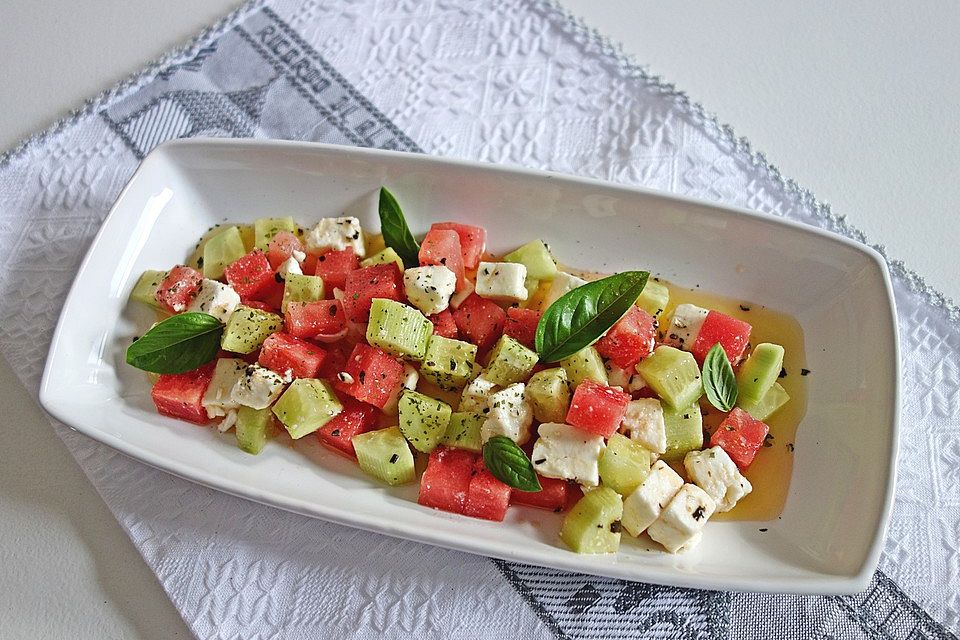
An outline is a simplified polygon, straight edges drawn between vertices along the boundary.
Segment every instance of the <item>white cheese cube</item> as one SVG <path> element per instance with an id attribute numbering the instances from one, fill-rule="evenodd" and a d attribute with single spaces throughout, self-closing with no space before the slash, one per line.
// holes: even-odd
<path id="1" fill-rule="evenodd" d="M 186 311 L 206 313 L 225 323 L 230 315 L 241 302 L 240 297 L 231 286 L 209 279 L 204 278 L 197 294 L 188 306 Z"/>
<path id="2" fill-rule="evenodd" d="M 475 378 L 463 389 L 459 406 L 458 411 L 480 413 L 487 408 L 487 402 L 489 398 L 494 392 L 497 386 L 496 384 L 480 375 Z"/>
<path id="3" fill-rule="evenodd" d="M 242 377 L 248 365 L 244 360 L 235 358 L 221 358 L 216 363 L 213 375 L 201 402 L 209 418 L 213 418 L 227 415 L 228 412 L 241 406 L 232 399 L 232 390 L 237 381 Z"/>
<path id="4" fill-rule="evenodd" d="M 661 513 L 659 517 L 647 530 L 648 535 L 672 553 L 691 548 L 700 540 L 699 536 L 704 526 L 716 508 L 716 503 L 704 490 L 694 484 L 684 484 Z"/>
<path id="5" fill-rule="evenodd" d="M 561 271 L 558 271 L 556 275 L 552 281 L 543 301 L 543 309 L 547 309 L 550 305 L 566 293 L 587 283 L 587 281 L 583 279 Z"/>
<path id="6" fill-rule="evenodd" d="M 639 373 L 621 368 L 611 362 L 607 362 L 604 366 L 607 373 L 608 385 L 618 387 L 625 391 L 630 392 L 638 391 L 647 385 Z"/>
<path id="7" fill-rule="evenodd" d="M 384 406 L 383 411 L 388 414 L 396 414 L 398 411 L 398 404 L 400 396 L 404 390 L 415 391 L 419 380 L 419 373 L 417 369 L 408 363 L 404 362 L 403 367 L 403 375 L 401 387 L 394 390 Z"/>
<path id="8" fill-rule="evenodd" d="M 685 456 L 684 465 L 689 479 L 712 497 L 717 504 L 716 510 L 721 513 L 731 510 L 739 500 L 752 491 L 752 485 L 740 472 L 736 465 L 725 451 L 719 445 L 703 451 L 691 451 Z"/>
<path id="9" fill-rule="evenodd" d="M 505 436 L 522 446 L 530 439 L 533 416 L 532 406 L 526 401 L 524 393 L 526 386 L 522 383 L 515 383 L 489 396 L 487 400 L 485 412 L 486 418 L 480 429 L 481 442 L 485 442 L 495 435 Z"/>
<path id="10" fill-rule="evenodd" d="M 598 463 L 601 452 L 605 449 L 604 438 L 566 424 L 544 423 L 538 429 L 539 437 L 534 446 L 532 458 L 534 469 L 543 476 L 578 481 L 582 486 L 595 487 L 600 483 Z"/>
<path id="11" fill-rule="evenodd" d="M 239 405 L 250 407 L 254 409 L 264 409 L 271 405 L 283 390 L 286 384 L 285 379 L 273 371 L 256 364 L 247 367 L 235 384 L 231 392 L 232 400 Z"/>
<path id="12" fill-rule="evenodd" d="M 526 266 L 518 263 L 501 263 L 481 262 L 478 268 L 475 286 L 475 292 L 480 297 L 503 301 L 518 302 L 526 300 L 528 295 L 525 285 L 526 273 Z"/>
<path id="13" fill-rule="evenodd" d="M 217 427 L 219 432 L 224 433 L 228 431 L 235 426 L 238 418 L 238 414 L 236 409 L 229 409 L 226 414 L 226 415 L 220 422 Z"/>
<path id="14" fill-rule="evenodd" d="M 704 308 L 691 304 L 681 304 L 676 307 L 672 316 L 670 324 L 667 329 L 665 343 L 676 348 L 687 351 L 691 350 L 698 334 L 709 311 Z"/>
<path id="15" fill-rule="evenodd" d="M 654 398 L 643 398 L 629 402 L 619 430 L 646 448 L 653 453 L 662 454 L 666 451 L 666 439 L 664 415 L 660 401 Z"/>
<path id="16" fill-rule="evenodd" d="M 348 216 L 335 218 L 322 218 L 305 236 L 307 250 L 315 254 L 330 250 L 343 250 L 351 246 L 358 257 L 365 257 L 365 247 L 362 229 L 358 218 Z"/>
<path id="17" fill-rule="evenodd" d="M 303 275 L 303 271 L 299 262 L 293 255 L 278 266 L 277 272 L 285 279 L 288 274 Z"/>
<path id="18" fill-rule="evenodd" d="M 657 461 L 653 466 L 648 476 L 638 487 L 635 491 L 625 497 L 622 521 L 623 528 L 631 535 L 638 536 L 658 519 L 663 509 L 683 485 L 685 481 L 668 464 L 662 461 Z"/>
<path id="19" fill-rule="evenodd" d="M 439 313 L 448 308 L 451 296 L 454 294 L 456 286 L 456 275 L 447 267 L 439 266 L 425 266 L 406 269 L 404 273 L 404 284 L 406 295 L 410 304 L 416 307 L 425 315 L 429 316 Z"/>

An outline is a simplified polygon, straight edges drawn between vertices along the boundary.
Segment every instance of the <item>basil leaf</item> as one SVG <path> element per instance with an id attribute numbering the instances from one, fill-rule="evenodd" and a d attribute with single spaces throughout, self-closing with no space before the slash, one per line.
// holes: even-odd
<path id="1" fill-rule="evenodd" d="M 493 436 L 483 446 L 482 453 L 485 466 L 497 479 L 515 489 L 527 492 L 535 492 L 543 490 L 531 462 L 521 448 L 512 440 L 504 436 Z"/>
<path id="2" fill-rule="evenodd" d="M 126 362 L 139 369 L 154 373 L 173 374 L 191 371 L 215 359 L 220 347 L 220 341 L 224 326 L 218 319 L 208 314 L 195 312 L 189 312 L 172 316 L 160 322 L 129 346 L 126 352 Z"/>
<path id="3" fill-rule="evenodd" d="M 410 230 L 398 203 L 395 198 L 385 187 L 381 187 L 379 202 L 379 215 L 381 226 L 381 230 L 386 246 L 394 249 L 403 261 L 405 267 L 410 268 L 419 266 L 419 253 L 420 247 Z"/>
<path id="4" fill-rule="evenodd" d="M 736 403 L 738 396 L 738 386 L 732 367 L 726 353 L 720 343 L 716 343 L 708 352 L 704 360 L 702 374 L 705 393 L 710 404 L 719 410 L 726 412 L 731 410 Z"/>
<path id="5" fill-rule="evenodd" d="M 538 324 L 535 336 L 535 348 L 543 362 L 555 362 L 568 357 L 595 342 L 626 313 L 636 301 L 646 284 L 650 273 L 643 271 L 628 271 L 588 283 L 566 293 L 556 301 L 545 311 Z"/>

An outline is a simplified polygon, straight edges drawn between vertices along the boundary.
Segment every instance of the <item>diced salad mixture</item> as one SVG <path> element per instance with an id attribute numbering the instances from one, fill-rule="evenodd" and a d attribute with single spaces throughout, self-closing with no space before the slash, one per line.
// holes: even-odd
<path id="1" fill-rule="evenodd" d="M 380 196 L 381 236 L 368 234 L 354 217 L 327 218 L 304 230 L 290 218 L 259 218 L 252 227 L 221 226 L 201 244 L 197 268 L 184 265 L 142 274 L 130 297 L 169 315 L 128 347 L 127 363 L 156 374 L 151 396 L 160 414 L 234 433 L 240 449 L 258 455 L 270 439 L 284 432 L 293 440 L 310 437 L 352 460 L 373 480 L 393 486 L 418 482 L 421 506 L 501 522 L 512 504 L 566 512 L 558 536 L 576 553 L 616 552 L 623 534 L 648 537 L 673 553 L 694 547 L 712 514 L 732 510 L 753 488 L 743 473 L 759 454 L 769 429 L 764 421 L 790 399 L 778 381 L 785 351 L 779 344 L 750 344 L 751 325 L 717 311 L 680 303 L 667 318 L 669 289 L 644 271 L 631 271 L 589 282 L 561 269 L 545 243 L 537 238 L 498 258 L 485 252 L 486 229 L 456 222 L 434 223 L 419 242 L 412 235 L 394 197 L 384 188 Z M 704 432 L 702 406 L 728 414 L 712 433 Z"/>

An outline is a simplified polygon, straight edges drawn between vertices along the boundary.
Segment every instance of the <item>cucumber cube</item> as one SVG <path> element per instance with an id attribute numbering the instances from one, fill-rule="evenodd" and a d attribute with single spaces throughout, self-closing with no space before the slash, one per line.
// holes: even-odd
<path id="1" fill-rule="evenodd" d="M 633 492 L 649 475 L 651 466 L 651 455 L 649 451 L 637 442 L 619 433 L 615 433 L 610 438 L 599 460 L 599 474 L 603 485 L 609 487 L 621 495 L 626 496 Z"/>
<path id="2" fill-rule="evenodd" d="M 426 453 L 431 452 L 440 442 L 446 433 L 452 414 L 452 410 L 450 406 L 443 402 L 415 391 L 407 391 L 403 393 L 399 402 L 399 413 L 400 431 L 417 450 Z"/>
<path id="3" fill-rule="evenodd" d="M 552 368 L 535 373 L 527 383 L 525 392 L 527 400 L 531 403 L 536 420 L 542 423 L 563 423 L 569 408 L 570 400 L 570 391 L 566 371 L 562 368 Z"/>
<path id="4" fill-rule="evenodd" d="M 254 247 L 266 251 L 271 240 L 280 231 L 288 231 L 297 235 L 298 227 L 291 216 L 276 218 L 260 218 L 254 221 Z"/>
<path id="5" fill-rule="evenodd" d="M 557 272 L 557 266 L 555 261 L 543 241 L 536 239 L 503 256 L 503 261 L 522 264 L 526 266 L 528 277 L 537 280 L 552 280 Z"/>
<path id="6" fill-rule="evenodd" d="M 537 354 L 510 336 L 502 335 L 494 347 L 489 358 L 488 364 L 483 374 L 485 378 L 501 386 L 507 386 L 514 383 L 526 381 L 539 359 Z"/>
<path id="7" fill-rule="evenodd" d="M 216 235 L 207 240 L 203 248 L 203 274 L 205 278 L 217 280 L 223 277 L 225 268 L 233 262 L 246 254 L 246 249 L 239 228 L 235 226 L 229 226 Z"/>
<path id="8" fill-rule="evenodd" d="M 130 299 L 148 305 L 157 309 L 164 309 L 157 301 L 155 295 L 157 289 L 167 275 L 166 271 L 147 270 L 142 274 L 133 288 L 130 295 Z"/>
<path id="9" fill-rule="evenodd" d="M 393 248 L 388 247 L 371 256 L 361 261 L 361 267 L 367 267 L 382 264 L 388 264 L 392 262 L 397 264 L 401 272 L 403 272 L 405 268 L 402 260 Z"/>
<path id="10" fill-rule="evenodd" d="M 221 347 L 227 351 L 244 354 L 253 352 L 261 346 L 268 336 L 280 330 L 282 326 L 282 318 L 275 314 L 265 311 L 241 305 L 236 308 L 229 318 L 221 340 Z"/>
<path id="11" fill-rule="evenodd" d="M 482 449 L 482 443 L 480 433 L 480 429 L 486 418 L 482 413 L 462 412 L 454 412 L 451 416 L 446 432 L 440 444 L 452 447 L 459 448 L 479 453 Z"/>
<path id="12" fill-rule="evenodd" d="M 474 377 L 473 372 L 477 347 L 469 343 L 433 334 L 429 339 L 427 349 L 420 370 L 421 375 L 430 380 L 443 390 L 454 390 L 461 389 Z"/>
<path id="13" fill-rule="evenodd" d="M 368 327 L 366 333 L 368 343 L 396 356 L 414 360 L 423 360 L 426 352 L 429 339 L 433 331 L 433 324 L 416 309 L 396 301 L 376 297 L 372 302 Z"/>
<path id="14" fill-rule="evenodd" d="M 667 462 L 682 460 L 688 452 L 701 449 L 703 445 L 703 435 L 702 416 L 699 404 L 695 401 L 685 408 L 676 409 L 664 406 L 663 411 L 666 439 L 666 450 L 662 457 Z"/>
<path id="15" fill-rule="evenodd" d="M 738 405 L 755 419 L 760 421 L 764 421 L 778 410 L 789 401 L 790 397 L 783 387 L 778 383 L 774 383 L 773 385 L 758 402 L 746 402 L 741 398 Z"/>
<path id="16" fill-rule="evenodd" d="M 639 363 L 636 368 L 646 383 L 668 404 L 673 407 L 685 407 L 697 401 L 702 393 L 702 382 L 698 365 L 693 355 L 669 346 L 659 346 L 653 354 Z"/>
<path id="17" fill-rule="evenodd" d="M 272 413 L 270 409 L 254 409 L 242 405 L 237 411 L 237 420 L 235 425 L 237 442 L 240 449 L 254 455 L 259 454 L 263 449 L 268 438 L 272 419 Z"/>
<path id="18" fill-rule="evenodd" d="M 413 455 L 399 428 L 395 426 L 388 428 L 363 433 L 353 436 L 352 441 L 360 468 L 367 474 L 391 486 L 399 485 L 411 482 L 415 479 L 415 463 Z"/>
<path id="19" fill-rule="evenodd" d="M 341 412 L 343 407 L 328 382 L 317 379 L 296 379 L 279 398 L 272 409 L 275 416 L 279 419 L 293 439 L 298 439 L 317 430 Z"/>
<path id="20" fill-rule="evenodd" d="M 750 404 L 757 404 L 776 382 L 782 369 L 784 354 L 784 348 L 780 345 L 768 343 L 761 343 L 756 346 L 748 358 L 743 362 L 737 375 L 737 381 L 739 392 L 739 399 L 743 402 Z"/>
<path id="21" fill-rule="evenodd" d="M 566 359 L 561 361 L 560 364 L 566 372 L 570 384 L 574 389 L 583 381 L 589 379 L 604 385 L 608 384 L 607 372 L 601 357 L 592 345 L 583 349 Z"/>
<path id="22" fill-rule="evenodd" d="M 282 312 L 286 312 L 287 306 L 289 302 L 309 302 L 324 299 L 324 284 L 322 278 L 318 276 L 314 276 L 289 273 L 285 277 L 284 290 L 281 307 Z"/>
<path id="23" fill-rule="evenodd" d="M 636 305 L 654 317 L 659 317 L 667 307 L 669 300 L 669 289 L 663 284 L 652 279 L 648 280 L 636 302 Z"/>
<path id="24" fill-rule="evenodd" d="M 619 549 L 621 535 L 621 520 L 623 513 L 623 504 L 620 496 L 612 488 L 600 487 L 586 493 L 564 518 L 559 536 L 574 552 L 584 554 L 613 553 Z"/>

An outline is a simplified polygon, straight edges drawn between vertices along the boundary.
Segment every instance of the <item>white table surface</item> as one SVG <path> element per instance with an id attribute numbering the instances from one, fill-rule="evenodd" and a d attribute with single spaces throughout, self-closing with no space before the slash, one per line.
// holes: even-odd
<path id="1" fill-rule="evenodd" d="M 959 258 L 960 141 L 960 5 L 951 0 L 907 3 L 884 0 L 867 3 L 801 2 L 772 4 L 762 0 L 731 0 L 720 3 L 638 0 L 565 0 L 564 4 L 717 114 L 795 179 L 815 193 L 954 300 L 960 300 Z M 5 362 L 0 361 L 0 400 L 6 432 L 0 460 L 0 638 L 184 638 L 190 635 L 155 579 Z M 230 0 L 88 1 L 81 5 L 67 0 L 1 0 L 0 17 L 0 148 L 7 148 L 209 24 L 235 5 Z"/>

